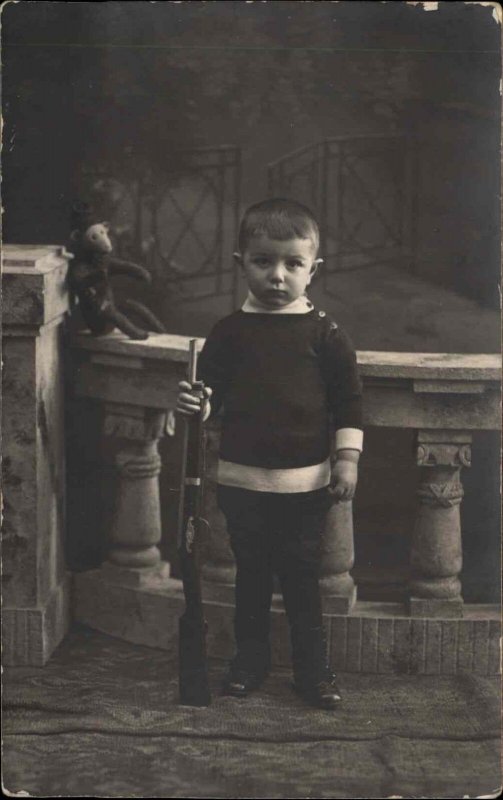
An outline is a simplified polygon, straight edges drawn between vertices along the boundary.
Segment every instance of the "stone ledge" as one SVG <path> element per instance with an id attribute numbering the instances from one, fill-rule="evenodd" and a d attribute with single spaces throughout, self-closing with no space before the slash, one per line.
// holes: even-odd
<path id="1" fill-rule="evenodd" d="M 495 353 L 468 354 L 452 353 L 431 353 L 380 351 L 358 351 L 358 363 L 362 375 L 366 377 L 408 379 L 471 381 L 483 380 L 497 382 L 501 380 L 501 360 L 499 355 Z"/>
<path id="2" fill-rule="evenodd" d="M 501 378 L 501 360 L 498 354 L 413 353 L 385 351 L 357 351 L 358 363 L 362 377 L 403 379 L 498 382 Z M 188 362 L 189 340 L 193 337 L 171 334 L 152 334 L 147 341 L 133 341 L 123 334 L 116 331 L 106 336 L 95 337 L 86 332 L 76 335 L 74 344 L 78 349 L 99 352 L 113 353 L 126 356 L 166 361 Z M 199 351 L 205 342 L 204 338 L 197 338 L 197 347 Z"/>
<path id="3" fill-rule="evenodd" d="M 164 361 L 172 361 L 184 364 L 188 363 L 189 355 L 189 343 L 191 337 L 173 334 L 167 334 L 150 333 L 148 340 L 131 340 L 125 335 L 116 330 L 111 333 L 103 336 L 94 336 L 88 332 L 79 332 L 75 337 L 74 346 L 80 350 L 101 353 L 114 354 L 127 359 L 131 358 Z M 205 340 L 198 337 L 197 344 L 198 353 L 202 348 Z"/>
<path id="4" fill-rule="evenodd" d="M 496 606 L 465 606 L 463 619 L 411 619 L 401 604 L 360 602 L 356 603 L 350 615 L 325 614 L 325 619 L 329 641 L 331 665 L 337 670 L 374 673 L 443 674 L 470 672 L 480 674 L 498 674 L 500 670 L 500 647 L 501 627 L 499 611 Z M 167 577 L 163 587 L 137 588 L 107 581 L 102 569 L 74 575 L 74 615 L 76 620 L 100 631 L 134 643 L 169 650 L 177 649 L 178 620 L 185 608 L 181 581 Z M 234 609 L 232 604 L 205 599 L 205 610 L 208 623 L 208 651 L 211 656 L 228 659 L 233 655 L 233 625 Z M 284 611 L 276 604 L 271 613 L 273 665 L 290 666 L 289 632 Z"/>
<path id="5" fill-rule="evenodd" d="M 5 666 L 43 666 L 48 660 L 69 629 L 70 621 L 70 578 L 68 574 L 59 585 L 51 594 L 44 606 L 29 608 L 12 608 L 4 607 L 2 611 L 2 646 L 3 662 Z"/>
<path id="6" fill-rule="evenodd" d="M 421 675 L 474 673 L 487 675 L 500 673 L 501 624 L 499 618 L 449 619 L 431 619 L 421 618 L 356 616 L 344 617 L 331 617 L 330 652 L 332 666 L 337 670 L 355 672 L 415 674 Z"/>
<path id="7" fill-rule="evenodd" d="M 499 379 L 501 374 L 500 359 L 496 354 L 403 353 L 359 351 L 357 356 L 364 387 L 364 425 L 381 427 L 454 430 L 463 431 L 500 429 Z M 183 376 L 188 358 L 189 337 L 166 334 L 152 334 L 146 341 L 133 341 L 123 334 L 116 332 L 106 336 L 94 337 L 85 333 L 77 334 L 72 343 L 74 362 L 74 390 L 77 396 L 112 402 L 120 398 L 122 403 L 166 410 L 175 407 L 179 379 Z M 414 390 L 414 381 L 422 381 L 421 392 Z M 199 338 L 197 344 L 199 350 L 205 341 Z"/>

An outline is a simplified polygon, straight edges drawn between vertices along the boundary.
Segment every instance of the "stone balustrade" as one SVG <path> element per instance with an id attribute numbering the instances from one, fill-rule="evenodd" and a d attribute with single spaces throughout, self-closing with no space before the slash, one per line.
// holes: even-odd
<path id="1" fill-rule="evenodd" d="M 71 617 L 126 640 L 169 649 L 175 648 L 179 617 L 184 605 L 181 582 L 170 575 L 170 565 L 161 558 L 159 441 L 170 429 L 179 380 L 186 375 L 189 337 L 159 334 L 137 343 L 119 334 L 96 338 L 84 333 L 68 342 L 64 322 L 68 304 L 65 280 L 69 256 L 62 247 L 5 246 L 3 253 L 4 347 L 3 402 L 3 653 L 6 664 L 44 664 L 67 630 Z M 352 504 L 333 505 L 327 521 L 321 581 L 332 662 L 337 669 L 451 673 L 464 670 L 489 673 L 500 671 L 500 607 L 464 604 L 460 578 L 462 558 L 460 511 L 463 496 L 462 471 L 470 468 L 472 434 L 500 428 L 500 358 L 495 355 L 474 355 L 360 352 L 358 358 L 364 385 L 364 426 L 414 430 L 418 481 L 416 519 L 411 534 L 411 575 L 407 604 L 357 601 L 352 571 L 354 559 Z M 73 398 L 86 398 L 101 406 L 103 441 L 112 443 L 115 480 L 107 556 L 99 568 L 73 575 L 73 593 L 65 563 L 64 540 L 71 536 L 65 507 L 65 364 Z M 204 598 L 209 627 L 209 654 L 228 657 L 232 651 L 234 564 L 214 495 L 220 421 L 209 422 L 205 515 L 211 527 L 205 545 Z M 289 664 L 288 631 L 278 597 L 272 611 L 273 657 L 276 664 Z"/>
<path id="2" fill-rule="evenodd" d="M 464 667 L 463 652 L 481 638 L 482 623 L 487 646 L 484 670 L 498 669 L 499 630 L 497 608 L 464 607 L 459 576 L 462 566 L 460 508 L 463 493 L 459 472 L 471 466 L 470 445 L 474 430 L 497 430 L 500 422 L 499 399 L 500 364 L 498 355 L 474 355 L 360 352 L 357 357 L 364 383 L 364 426 L 403 428 L 415 430 L 415 460 L 418 467 L 418 498 L 415 525 L 411 535 L 411 578 L 407 605 L 358 603 L 351 571 L 354 560 L 352 503 L 334 505 L 327 520 L 321 581 L 325 613 L 332 629 L 331 648 L 339 665 L 349 663 L 355 668 L 389 671 L 395 667 L 428 672 L 432 668 L 423 651 L 414 650 L 411 623 L 425 640 L 438 635 L 437 624 L 450 625 L 446 641 L 463 650 L 449 661 L 451 671 Z M 118 334 L 97 338 L 82 333 L 73 344 L 74 390 L 77 396 L 91 398 L 105 404 L 104 433 L 117 439 L 116 467 L 120 477 L 108 559 L 101 568 L 76 576 L 76 617 L 109 633 L 155 646 L 172 647 L 183 599 L 180 582 L 169 576 L 169 565 L 161 561 L 158 548 L 160 536 L 158 478 L 160 463 L 156 444 L 165 430 L 165 413 L 175 406 L 178 382 L 186 373 L 189 338 L 157 333 L 144 342 L 133 342 Z M 215 503 L 215 483 L 220 421 L 216 420 L 208 425 L 205 513 L 210 529 L 203 572 L 203 594 L 210 622 L 210 652 L 226 656 L 231 647 L 234 566 L 222 517 Z M 357 664 L 351 653 L 355 647 L 373 652 Z M 410 650 L 397 633 L 406 622 Z M 275 660 L 288 662 L 284 644 Z M 287 638 L 280 622 L 275 622 L 281 629 L 279 639 L 285 643 Z M 138 613 L 131 615 L 132 602 Z"/>
<path id="3" fill-rule="evenodd" d="M 460 506 L 463 495 L 460 473 L 462 468 L 470 467 L 472 432 L 478 430 L 497 430 L 500 424 L 499 382 L 500 378 L 500 358 L 496 355 L 422 354 L 368 352 L 359 354 L 360 368 L 365 380 L 365 398 L 364 421 L 366 425 L 413 428 L 416 439 L 416 463 L 420 468 L 418 480 L 418 503 L 411 547 L 411 575 L 408 609 L 411 616 L 459 618 L 464 613 L 459 576 L 462 565 Z"/>

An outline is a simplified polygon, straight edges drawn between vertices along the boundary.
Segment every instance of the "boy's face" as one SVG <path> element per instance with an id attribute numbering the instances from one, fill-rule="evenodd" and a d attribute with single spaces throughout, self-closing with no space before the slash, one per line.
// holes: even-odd
<path id="1" fill-rule="evenodd" d="M 235 258 L 242 268 L 250 290 L 260 302 L 272 309 L 286 306 L 303 295 L 313 276 L 321 259 L 315 259 L 316 251 L 313 242 L 309 239 L 295 238 L 283 241 L 261 236 L 250 239 L 246 251 L 242 254 L 235 254 Z"/>

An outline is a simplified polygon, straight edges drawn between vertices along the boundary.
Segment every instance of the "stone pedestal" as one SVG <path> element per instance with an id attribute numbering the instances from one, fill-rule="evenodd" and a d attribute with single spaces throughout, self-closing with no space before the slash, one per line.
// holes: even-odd
<path id="1" fill-rule="evenodd" d="M 471 435 L 465 432 L 441 431 L 419 431 L 417 435 L 417 462 L 420 467 L 419 501 L 411 548 L 411 560 L 412 574 L 410 584 L 409 612 L 412 616 L 445 617 L 460 617 L 464 611 L 459 576 L 462 565 L 462 549 L 460 519 L 460 505 L 463 495 L 463 488 L 460 481 L 461 466 L 470 467 L 471 459 L 470 447 Z"/>
<path id="2" fill-rule="evenodd" d="M 43 665 L 66 632 L 69 622 L 69 589 L 63 549 L 65 532 L 65 503 L 63 323 L 68 307 L 66 276 L 70 256 L 61 247 L 5 245 L 3 249 L 3 407 L 2 411 L 3 449 L 2 481 L 3 485 L 3 531 L 2 630 L 3 658 L 6 665 Z"/>
<path id="3" fill-rule="evenodd" d="M 356 602 L 356 588 L 350 571 L 354 563 L 353 517 L 352 502 L 342 502 L 333 504 L 328 514 L 324 534 L 323 555 L 320 584 L 323 602 L 323 609 L 325 613 L 348 614 Z"/>

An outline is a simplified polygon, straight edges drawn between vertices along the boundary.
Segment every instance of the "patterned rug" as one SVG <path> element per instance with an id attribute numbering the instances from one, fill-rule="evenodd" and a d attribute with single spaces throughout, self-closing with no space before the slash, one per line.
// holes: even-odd
<path id="1" fill-rule="evenodd" d="M 11 792 L 25 791 L 34 796 L 262 798 L 340 798 L 404 796 L 437 797 L 478 796 L 495 792 L 500 783 L 499 746 L 500 722 L 499 679 L 480 676 L 417 676 L 341 674 L 339 682 L 345 699 L 336 713 L 310 709 L 291 691 L 289 671 L 275 670 L 261 690 L 245 701 L 221 696 L 219 688 L 225 665 L 221 662 L 212 662 L 213 704 L 205 709 L 178 706 L 176 660 L 166 652 L 132 645 L 81 627 L 74 629 L 44 668 L 5 668 L 3 698 L 3 785 Z"/>

